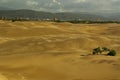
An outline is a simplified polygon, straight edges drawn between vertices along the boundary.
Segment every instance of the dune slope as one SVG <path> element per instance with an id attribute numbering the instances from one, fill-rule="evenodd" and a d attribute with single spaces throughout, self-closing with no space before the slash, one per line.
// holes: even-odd
<path id="1" fill-rule="evenodd" d="M 32 21 L 24 22 L 18 22 L 0 21 L 0 80 L 120 80 L 120 48 L 120 25 L 118 24 L 77 24 L 65 23 L 43 22 Z M 87 54 L 91 54 L 93 48 L 95 48 L 99 46 L 104 47 L 104 46 L 117 51 L 117 56 L 114 57 L 102 55 L 89 55 Z"/>

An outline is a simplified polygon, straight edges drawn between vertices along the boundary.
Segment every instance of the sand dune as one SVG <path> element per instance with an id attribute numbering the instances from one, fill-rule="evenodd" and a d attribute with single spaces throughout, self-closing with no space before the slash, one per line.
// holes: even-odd
<path id="1" fill-rule="evenodd" d="M 6 77 L 1 74 L 0 76 L 0 80 L 8 80 Z"/>
<path id="2" fill-rule="evenodd" d="M 118 24 L 75 24 L 67 23 L 41 22 L 34 21 L 22 22 L 18 22 L 0 21 L 0 80 L 120 80 L 120 48 L 120 25 Z M 115 49 L 117 52 L 117 56 L 114 57 L 102 55 L 98 55 L 92 56 L 94 55 L 88 55 L 91 54 L 93 48 L 98 47 L 98 46 L 107 47 L 111 49 Z"/>

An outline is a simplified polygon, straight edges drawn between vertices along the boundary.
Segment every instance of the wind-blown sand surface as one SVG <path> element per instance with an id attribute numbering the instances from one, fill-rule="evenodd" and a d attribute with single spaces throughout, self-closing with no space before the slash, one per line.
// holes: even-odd
<path id="1" fill-rule="evenodd" d="M 120 80 L 120 24 L 77 24 L 65 23 L 43 22 L 32 21 L 24 22 L 18 22 L 0 21 L 0 80 Z M 87 54 L 91 54 L 93 48 L 95 48 L 99 46 L 104 47 L 104 46 L 117 51 L 117 56 L 114 57 L 102 55 L 89 55 Z"/>

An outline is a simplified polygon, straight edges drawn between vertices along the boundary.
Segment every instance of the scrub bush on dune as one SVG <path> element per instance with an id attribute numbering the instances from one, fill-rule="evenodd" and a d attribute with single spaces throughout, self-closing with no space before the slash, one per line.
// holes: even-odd
<path id="1" fill-rule="evenodd" d="M 97 47 L 99 48 L 94 48 L 92 54 L 95 55 L 102 54 L 104 52 L 108 52 L 107 55 L 110 56 L 115 56 L 116 55 L 116 51 L 115 50 L 111 50 L 105 47 L 100 48 L 102 47 Z"/>
<path id="2" fill-rule="evenodd" d="M 94 49 L 93 50 L 93 55 L 101 53 L 100 54 L 102 53 L 102 49 L 99 47 Z"/>
<path id="3" fill-rule="evenodd" d="M 116 55 L 116 51 L 114 50 L 110 50 L 110 51 L 107 55 L 111 56 L 115 56 Z"/>

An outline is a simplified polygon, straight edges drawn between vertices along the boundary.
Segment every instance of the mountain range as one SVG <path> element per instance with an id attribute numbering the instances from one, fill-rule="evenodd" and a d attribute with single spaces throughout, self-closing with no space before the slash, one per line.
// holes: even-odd
<path id="1" fill-rule="evenodd" d="M 63 12 L 55 13 L 40 11 L 31 10 L 25 9 L 21 9 L 17 10 L 3 7 L 0 7 L 0 17 L 5 17 L 10 18 L 19 17 L 23 18 L 38 19 L 42 20 L 45 19 L 52 19 L 56 18 L 62 20 L 77 20 L 75 19 L 84 20 L 116 20 L 116 21 L 120 20 L 120 14 L 118 13 L 101 13 L 103 14 L 99 13 L 95 13 L 83 12 Z"/>

